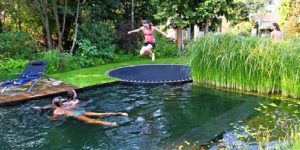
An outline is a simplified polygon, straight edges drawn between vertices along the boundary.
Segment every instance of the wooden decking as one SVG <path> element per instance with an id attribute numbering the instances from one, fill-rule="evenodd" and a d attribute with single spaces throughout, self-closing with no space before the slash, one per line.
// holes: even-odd
<path id="1" fill-rule="evenodd" d="M 38 99 L 39 97 L 43 97 L 53 95 L 60 94 L 65 92 L 70 89 L 77 89 L 78 87 L 65 83 L 64 82 L 52 79 L 53 80 L 49 81 L 45 79 L 42 80 L 37 83 L 36 87 L 35 85 L 31 92 L 26 92 L 26 90 L 29 85 L 25 85 L 19 88 L 14 87 L 14 88 L 9 89 L 5 92 L 0 95 L 0 106 L 3 105 L 12 104 L 26 101 L 34 99 Z"/>

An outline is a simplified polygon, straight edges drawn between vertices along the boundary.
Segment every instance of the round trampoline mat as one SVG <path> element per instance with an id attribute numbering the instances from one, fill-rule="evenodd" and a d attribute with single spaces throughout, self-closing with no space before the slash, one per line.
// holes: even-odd
<path id="1" fill-rule="evenodd" d="M 181 83 L 192 82 L 192 79 L 190 73 L 190 67 L 186 65 L 164 64 L 152 64 L 150 65 L 140 65 L 123 67 L 112 70 L 108 72 L 108 75 L 112 77 L 118 78 L 121 82 L 132 83 L 149 84 L 174 83 Z"/>

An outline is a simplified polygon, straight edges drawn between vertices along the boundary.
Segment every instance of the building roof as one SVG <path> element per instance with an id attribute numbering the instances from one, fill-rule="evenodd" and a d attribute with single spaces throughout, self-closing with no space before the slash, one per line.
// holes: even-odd
<path id="1" fill-rule="evenodd" d="M 250 19 L 255 21 L 258 22 L 277 22 L 279 18 L 279 15 L 277 13 L 273 13 L 261 14 L 257 13 L 255 14 L 251 14 L 249 15 Z"/>

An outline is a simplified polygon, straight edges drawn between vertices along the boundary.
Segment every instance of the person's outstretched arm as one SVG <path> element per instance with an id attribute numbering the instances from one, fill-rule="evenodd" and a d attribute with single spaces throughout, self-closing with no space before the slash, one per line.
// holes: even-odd
<path id="1" fill-rule="evenodd" d="M 153 29 L 163 35 L 168 38 L 167 35 L 167 34 L 155 27 L 153 27 Z"/>
<path id="2" fill-rule="evenodd" d="M 142 30 L 142 27 L 139 28 L 128 32 L 128 34 L 139 32 Z"/>
<path id="3" fill-rule="evenodd" d="M 33 106 L 32 108 L 39 110 L 46 109 L 48 109 L 53 108 L 51 104 L 44 106 Z"/>

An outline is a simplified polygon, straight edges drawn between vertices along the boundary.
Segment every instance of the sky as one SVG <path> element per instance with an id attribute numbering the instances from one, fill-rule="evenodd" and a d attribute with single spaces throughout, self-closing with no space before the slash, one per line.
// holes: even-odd
<path id="1" fill-rule="evenodd" d="M 267 9 L 272 11 L 273 12 L 278 12 L 278 9 L 280 4 L 280 0 L 273 0 L 273 4 L 266 7 Z"/>

